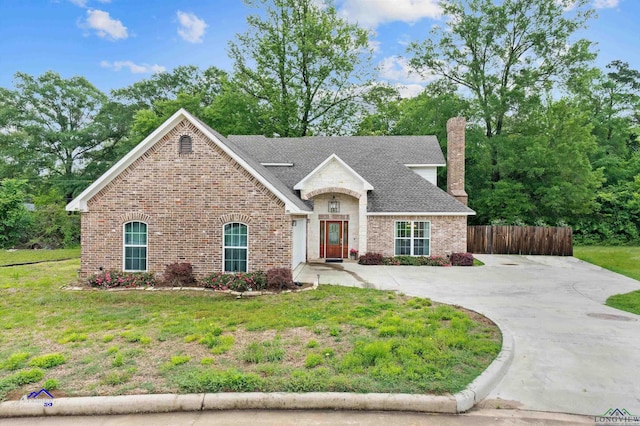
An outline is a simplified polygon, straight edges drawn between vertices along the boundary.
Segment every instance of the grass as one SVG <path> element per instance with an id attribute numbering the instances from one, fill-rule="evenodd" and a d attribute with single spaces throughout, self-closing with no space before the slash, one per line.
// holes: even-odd
<path id="1" fill-rule="evenodd" d="M 78 259 L 0 269 L 0 399 L 16 399 L 28 392 L 53 384 L 59 396 L 179 392 L 266 391 L 302 392 L 313 391 L 452 393 L 462 390 L 490 364 L 500 350 L 500 331 L 483 317 L 453 307 L 383 291 L 322 285 L 318 290 L 246 299 L 239 299 L 211 292 L 150 292 L 64 291 L 59 286 L 73 281 L 79 266 Z"/>
<path id="2" fill-rule="evenodd" d="M 586 246 L 584 247 L 574 247 L 574 256 L 587 262 L 594 264 L 637 280 L 640 280 L 640 247 L 612 246 Z M 625 311 L 640 315 L 640 290 L 628 293 L 615 295 L 607 298 L 606 305 Z"/>
<path id="3" fill-rule="evenodd" d="M 0 266 L 14 264 L 33 262 L 51 261 L 65 259 L 72 259 L 80 257 L 80 248 L 48 250 L 16 250 L 14 251 L 0 250 Z"/>

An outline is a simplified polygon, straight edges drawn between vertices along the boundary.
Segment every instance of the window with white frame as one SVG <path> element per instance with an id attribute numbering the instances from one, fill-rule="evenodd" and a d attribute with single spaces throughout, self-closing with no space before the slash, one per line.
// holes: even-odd
<path id="1" fill-rule="evenodd" d="M 426 256 L 430 255 L 430 221 L 395 221 L 395 255 Z"/>
<path id="2" fill-rule="evenodd" d="M 247 225 L 240 223 L 229 223 L 224 225 L 223 250 L 223 256 L 224 272 L 247 272 L 248 246 L 248 234 Z"/>
<path id="3" fill-rule="evenodd" d="M 124 256 L 124 271 L 147 271 L 147 224 L 143 222 L 133 221 L 124 224 L 124 242 L 123 246 Z"/>

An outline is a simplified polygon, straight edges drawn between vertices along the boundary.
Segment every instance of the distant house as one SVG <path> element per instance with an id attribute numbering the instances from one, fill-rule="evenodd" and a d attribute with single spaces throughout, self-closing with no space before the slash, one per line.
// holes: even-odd
<path id="1" fill-rule="evenodd" d="M 168 263 L 191 262 L 198 277 L 217 271 L 244 271 L 265 270 L 275 267 L 293 267 L 310 260 L 348 258 L 350 250 L 396 255 L 424 256 L 466 251 L 466 217 L 475 213 L 466 206 L 467 195 L 464 191 L 464 147 L 465 119 L 455 118 L 448 121 L 448 193 L 437 187 L 437 168 L 446 164 L 435 136 L 266 138 L 262 136 L 222 136 L 183 109 L 178 111 L 68 205 L 66 210 L 82 212 L 82 275 L 87 276 L 101 269 L 162 272 Z"/>

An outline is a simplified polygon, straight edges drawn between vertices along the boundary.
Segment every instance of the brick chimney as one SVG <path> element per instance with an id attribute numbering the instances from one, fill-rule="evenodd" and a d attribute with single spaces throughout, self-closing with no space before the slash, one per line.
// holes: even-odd
<path id="1" fill-rule="evenodd" d="M 447 192 L 466 206 L 468 202 L 468 196 L 465 190 L 465 135 L 466 121 L 464 117 L 452 117 L 447 122 Z"/>

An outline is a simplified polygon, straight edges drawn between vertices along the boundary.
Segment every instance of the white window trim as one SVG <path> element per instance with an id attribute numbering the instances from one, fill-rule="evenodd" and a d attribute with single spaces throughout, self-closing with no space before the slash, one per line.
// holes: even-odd
<path id="1" fill-rule="evenodd" d="M 222 269 L 221 267 L 223 273 L 235 273 L 232 271 L 226 271 L 226 263 L 225 252 L 227 248 L 246 248 L 246 272 L 250 271 L 249 270 L 249 240 L 250 230 L 248 224 L 241 222 L 236 221 L 234 222 L 228 222 L 222 225 Z M 225 246 L 225 227 L 230 224 L 235 224 L 233 223 L 237 223 L 245 226 L 247 230 L 247 243 L 246 247 L 232 246 Z"/>
<path id="2" fill-rule="evenodd" d="M 410 254 L 401 256 L 422 257 L 426 257 L 431 256 L 431 244 L 432 240 L 431 235 L 431 221 L 427 220 L 395 220 L 394 223 L 393 233 L 394 247 L 394 256 L 400 256 L 396 254 L 397 250 L 397 239 L 408 239 L 405 237 L 399 237 L 396 235 L 397 229 L 397 224 L 400 222 L 408 222 L 411 224 L 410 237 L 408 238 L 410 241 Z M 429 240 L 428 253 L 427 255 L 414 255 L 414 227 L 416 222 L 424 223 L 428 223 L 429 228 L 428 239 Z"/>
<path id="3" fill-rule="evenodd" d="M 149 226 L 146 222 L 139 220 L 132 220 L 125 222 L 122 226 L 122 268 L 124 272 L 148 272 L 149 264 L 149 251 L 148 247 L 149 243 Z M 146 259 L 145 264 L 146 268 L 143 270 L 134 270 L 126 269 L 126 247 L 146 247 Z M 145 224 L 146 228 L 146 244 L 142 245 L 126 244 L 126 225 L 130 223 L 140 223 Z"/>

